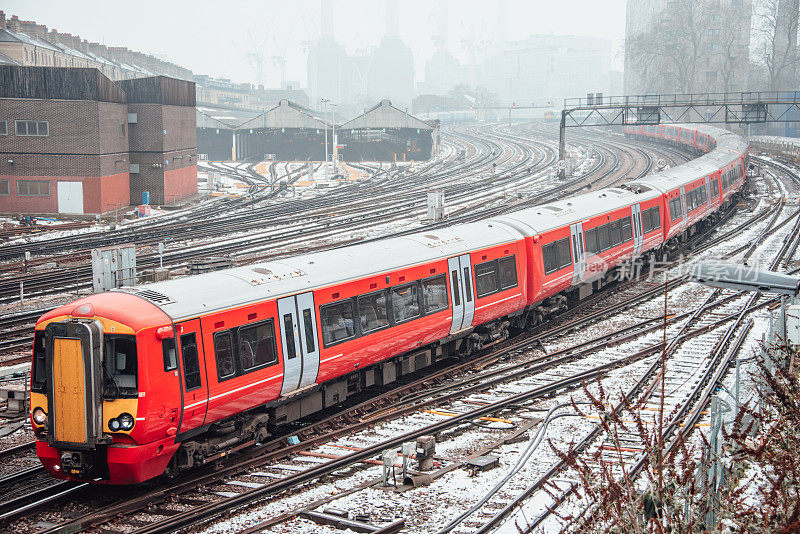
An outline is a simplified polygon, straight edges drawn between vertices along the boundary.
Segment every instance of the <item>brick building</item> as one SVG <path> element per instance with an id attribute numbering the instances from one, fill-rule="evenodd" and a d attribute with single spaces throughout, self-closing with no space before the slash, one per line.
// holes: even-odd
<path id="1" fill-rule="evenodd" d="M 197 193 L 197 153 L 195 85 L 191 82 L 160 76 L 119 81 L 119 84 L 126 93 L 128 101 L 131 171 L 130 200 L 132 204 L 142 203 L 142 191 L 148 191 L 151 204 L 168 204 Z"/>
<path id="2" fill-rule="evenodd" d="M 141 191 L 151 189 L 151 203 L 172 202 L 196 193 L 196 126 L 193 83 L 162 77 L 131 80 L 127 89 L 131 94 L 93 68 L 61 68 L 0 65 L 0 213 L 21 214 L 96 214 L 141 201 Z"/>
<path id="3" fill-rule="evenodd" d="M 0 66 L 0 213 L 99 213 L 112 209 L 114 204 L 127 205 L 129 200 L 129 155 L 126 96 L 121 88 L 94 69 L 81 69 Z"/>

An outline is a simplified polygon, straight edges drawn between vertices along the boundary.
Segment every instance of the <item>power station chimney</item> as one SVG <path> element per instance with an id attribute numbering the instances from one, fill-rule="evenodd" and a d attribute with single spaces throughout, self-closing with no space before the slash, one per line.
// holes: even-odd
<path id="1" fill-rule="evenodd" d="M 448 49 L 448 23 L 449 19 L 448 14 L 448 0 L 439 0 L 439 7 L 438 22 L 439 20 L 438 35 L 433 38 L 439 48 Z"/>
<path id="2" fill-rule="evenodd" d="M 399 9 L 397 0 L 385 0 L 386 12 L 386 36 L 397 37 L 399 36 Z"/>
<path id="3" fill-rule="evenodd" d="M 321 0 L 321 38 L 334 38 L 333 6 L 333 0 Z"/>

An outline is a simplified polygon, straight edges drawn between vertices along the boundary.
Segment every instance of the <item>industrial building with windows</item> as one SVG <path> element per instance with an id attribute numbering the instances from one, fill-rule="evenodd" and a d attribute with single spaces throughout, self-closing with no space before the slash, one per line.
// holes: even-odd
<path id="1" fill-rule="evenodd" d="M 63 68 L 2 65 L 0 69 L 0 214 L 99 214 L 142 202 L 142 191 L 149 191 L 151 202 L 157 204 L 173 202 L 197 193 L 196 126 L 193 83 L 160 76 L 125 81 L 123 86 L 110 80 L 94 68 Z"/>

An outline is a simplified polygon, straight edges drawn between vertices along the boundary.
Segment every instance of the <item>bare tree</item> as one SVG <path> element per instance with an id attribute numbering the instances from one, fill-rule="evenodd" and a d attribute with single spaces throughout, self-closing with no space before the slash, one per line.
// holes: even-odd
<path id="1" fill-rule="evenodd" d="M 716 0 L 677 0 L 668 2 L 665 8 L 654 15 L 644 31 L 626 40 L 626 54 L 629 58 L 629 64 L 637 74 L 641 85 L 647 92 L 680 93 L 726 90 L 733 85 L 739 85 L 733 81 L 744 76 L 748 59 L 749 25 L 748 0 L 738 10 L 722 4 Z"/>
<path id="2" fill-rule="evenodd" d="M 768 89 L 773 90 L 794 90 L 797 79 L 796 72 L 798 68 L 797 40 L 798 26 L 798 15 L 800 11 L 800 0 L 756 0 L 755 11 L 756 16 L 755 33 L 759 41 L 756 47 L 754 56 L 756 61 L 764 68 L 768 77 Z"/>
<path id="3" fill-rule="evenodd" d="M 739 90 L 746 89 L 738 86 L 737 80 L 746 80 L 749 51 L 749 36 L 742 34 L 750 29 L 750 13 L 744 9 L 723 9 L 719 15 L 719 25 L 716 29 L 713 24 L 715 16 L 711 15 L 712 25 L 708 32 L 718 31 L 717 40 L 717 49 L 715 60 L 722 83 L 720 88 L 725 91 L 731 90 L 734 85 Z"/>

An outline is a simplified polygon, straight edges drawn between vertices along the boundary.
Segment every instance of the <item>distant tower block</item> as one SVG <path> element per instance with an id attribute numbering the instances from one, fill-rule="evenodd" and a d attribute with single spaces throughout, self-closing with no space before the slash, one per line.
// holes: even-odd
<path id="1" fill-rule="evenodd" d="M 429 191 L 427 194 L 427 217 L 429 221 L 440 221 L 444 219 L 444 192 L 440 190 L 438 191 Z"/>

